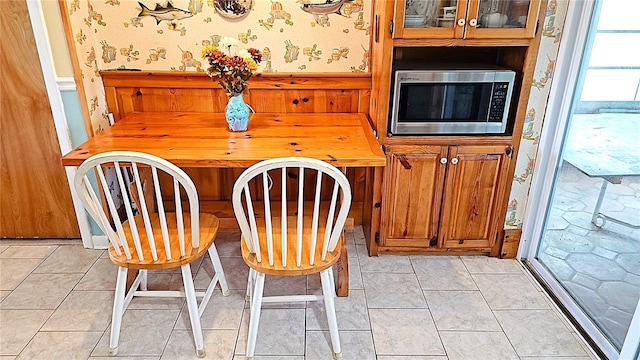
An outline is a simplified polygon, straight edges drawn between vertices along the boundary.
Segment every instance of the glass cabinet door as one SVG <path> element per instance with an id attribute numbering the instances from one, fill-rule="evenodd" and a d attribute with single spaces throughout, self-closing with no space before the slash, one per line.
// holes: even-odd
<path id="1" fill-rule="evenodd" d="M 477 14 L 477 26 L 480 28 L 526 28 L 527 16 L 529 12 L 530 0 L 480 0 Z"/>
<path id="2" fill-rule="evenodd" d="M 453 28 L 456 22 L 457 8 L 457 0 L 439 1 L 441 0 L 405 0 L 404 24 L 404 28 Z"/>
<path id="3" fill-rule="evenodd" d="M 465 34 L 465 38 L 532 38 L 535 34 L 535 28 L 540 0 L 471 0 L 469 4 L 467 27 Z M 552 6 L 555 0 L 551 0 L 549 5 Z"/>
<path id="4" fill-rule="evenodd" d="M 535 34 L 535 28 L 540 0 L 395 0 L 395 12 L 393 38 L 422 38 L 426 39 L 431 38 L 469 39 L 480 38 L 494 39 L 509 38 L 533 38 Z M 556 0 L 550 0 L 549 6 L 553 6 Z"/>
<path id="5" fill-rule="evenodd" d="M 467 0 L 397 0 L 395 6 L 395 21 L 396 27 L 393 38 L 447 38 L 462 37 L 462 28 L 458 29 L 457 23 L 459 18 L 466 17 Z M 455 34 L 457 30 L 460 34 Z"/>

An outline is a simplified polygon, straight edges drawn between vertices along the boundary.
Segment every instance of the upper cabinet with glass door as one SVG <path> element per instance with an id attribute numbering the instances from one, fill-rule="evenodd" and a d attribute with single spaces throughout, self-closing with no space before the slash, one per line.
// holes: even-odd
<path id="1" fill-rule="evenodd" d="M 536 23 L 540 4 L 540 0 L 396 0 L 393 38 L 402 38 L 409 39 L 416 38 L 499 39 L 534 38 Z"/>

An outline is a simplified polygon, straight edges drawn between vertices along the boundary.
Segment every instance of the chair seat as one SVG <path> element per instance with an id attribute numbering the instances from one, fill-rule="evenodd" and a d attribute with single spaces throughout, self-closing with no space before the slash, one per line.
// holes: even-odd
<path id="1" fill-rule="evenodd" d="M 112 262 L 119 266 L 131 269 L 140 269 L 153 270 L 173 268 L 188 264 L 202 256 L 214 242 L 219 226 L 219 219 L 212 214 L 200 213 L 200 242 L 198 248 L 186 247 L 184 256 L 180 256 L 177 226 L 177 221 L 175 213 L 167 213 L 166 217 L 169 237 L 171 245 L 171 255 L 172 259 L 168 260 L 162 244 L 163 240 L 160 224 L 160 219 L 157 213 L 150 213 L 149 218 L 154 230 L 153 237 L 157 247 L 158 260 L 154 262 L 145 229 L 143 217 L 139 215 L 134 217 L 139 233 L 144 261 L 140 261 L 134 256 L 129 260 L 122 249 L 122 255 L 117 255 L 112 244 L 109 245 L 109 254 Z M 136 253 L 128 221 L 122 224 L 129 246 L 129 250 L 132 254 Z M 189 214 L 184 214 L 184 239 L 191 239 L 191 222 Z"/>
<path id="2" fill-rule="evenodd" d="M 305 275 L 309 274 L 318 273 L 333 266 L 339 259 L 343 240 L 344 232 L 342 232 L 334 252 L 327 252 L 326 259 L 321 260 L 321 249 L 317 247 L 313 266 L 310 262 L 310 247 L 312 228 L 312 216 L 304 216 L 303 225 L 303 248 L 301 266 L 296 266 L 296 257 L 295 246 L 290 246 L 297 241 L 297 226 L 296 228 L 297 216 L 287 217 L 287 241 L 290 245 L 287 254 L 287 260 L 286 267 L 282 267 L 282 261 L 281 250 L 282 246 L 281 235 L 281 218 L 272 218 L 272 229 L 274 249 L 274 266 L 269 266 L 266 233 L 265 218 L 257 218 L 256 223 L 258 231 L 258 238 L 260 241 L 260 250 L 262 262 L 257 262 L 257 256 L 251 253 L 247 247 L 245 239 L 242 239 L 241 244 L 243 258 L 246 264 L 253 269 L 259 272 L 272 275 L 289 276 Z M 322 244 L 325 232 L 325 227 L 326 221 L 319 221 L 317 236 L 317 244 Z"/>

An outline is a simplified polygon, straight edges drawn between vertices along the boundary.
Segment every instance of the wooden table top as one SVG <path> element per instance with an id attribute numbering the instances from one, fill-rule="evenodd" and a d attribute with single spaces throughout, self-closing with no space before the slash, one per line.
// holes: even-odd
<path id="1" fill-rule="evenodd" d="M 223 113 L 140 112 L 128 115 L 109 128 L 97 134 L 61 158 L 64 166 L 77 166 L 90 156 L 107 151 L 124 150 L 145 152 L 164 158 L 180 167 L 248 167 L 262 160 L 279 157 L 298 156 L 314 158 L 329 162 L 337 166 L 361 167 L 384 166 L 386 160 L 365 114 L 352 113 L 292 113 L 286 114 L 260 113 L 252 114 L 247 132 L 232 132 L 228 130 Z"/>

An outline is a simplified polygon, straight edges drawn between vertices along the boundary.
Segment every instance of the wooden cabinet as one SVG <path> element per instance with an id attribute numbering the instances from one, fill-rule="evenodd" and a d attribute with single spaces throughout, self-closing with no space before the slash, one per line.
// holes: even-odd
<path id="1" fill-rule="evenodd" d="M 509 146 L 474 145 L 470 146 L 450 146 L 440 226 L 440 245 L 445 248 L 490 248 L 498 237 L 498 221 L 502 199 L 505 194 L 505 185 L 510 179 L 506 174 L 513 149 Z"/>
<path id="2" fill-rule="evenodd" d="M 505 194 L 505 185 L 509 178 L 506 175 L 513 150 L 510 145 L 461 145 L 449 146 L 411 145 L 393 145 L 385 147 L 388 160 L 384 183 L 385 199 L 383 209 L 385 216 L 382 227 L 383 234 L 380 245 L 384 248 L 429 248 L 436 251 L 461 249 L 471 251 L 483 251 L 488 252 L 495 242 L 499 229 L 499 217 L 501 201 Z"/>
<path id="3" fill-rule="evenodd" d="M 533 38 L 535 34 L 540 0 L 395 0 L 392 37 L 398 39 L 502 39 Z"/>
<path id="4" fill-rule="evenodd" d="M 379 177 L 383 178 L 382 187 L 373 189 L 375 214 L 366 233 L 369 255 L 377 255 L 381 252 L 441 253 L 456 252 L 498 255 L 509 195 L 525 118 L 541 33 L 536 31 L 536 24 L 545 20 L 541 10 L 546 8 L 547 0 L 375 0 L 371 50 L 372 88 L 369 113 L 380 143 L 386 150 L 387 166 Z M 396 70 L 442 68 L 444 63 L 458 69 L 479 64 L 515 71 L 516 75 L 507 128 L 504 133 L 480 135 L 452 134 L 398 135 L 392 133 L 389 124 L 393 78 Z M 420 14 L 427 14 L 453 21 L 434 20 Z"/>
<path id="5" fill-rule="evenodd" d="M 441 205 L 442 195 L 444 187 L 446 164 L 441 163 L 441 159 L 447 159 L 448 146 L 429 146 L 395 145 L 385 147 L 387 158 L 387 167 L 383 186 L 386 197 L 383 202 L 383 212 L 386 218 L 382 223 L 383 238 L 381 244 L 385 246 L 414 247 L 423 247 L 436 246 Z"/>

